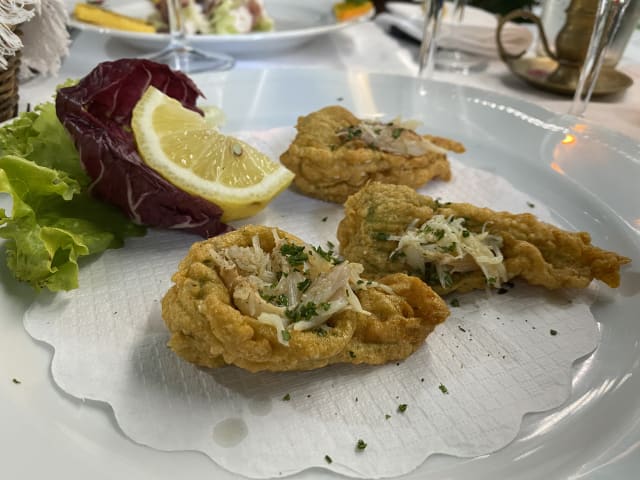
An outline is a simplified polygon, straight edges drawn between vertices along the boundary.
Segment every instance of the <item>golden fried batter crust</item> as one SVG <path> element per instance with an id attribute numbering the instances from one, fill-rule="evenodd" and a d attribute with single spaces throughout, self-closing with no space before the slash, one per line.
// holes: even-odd
<path id="1" fill-rule="evenodd" d="M 372 148 L 357 138 L 345 142 L 336 132 L 358 125 L 361 121 L 345 108 L 338 106 L 330 106 L 297 119 L 297 135 L 287 151 L 279 158 L 284 165 L 295 173 L 294 185 L 309 196 L 332 202 L 341 203 L 371 180 L 387 183 L 407 185 L 416 188 L 437 177 L 448 181 L 451 176 L 450 166 L 445 153 L 430 151 L 420 156 L 399 155 Z M 424 137 L 439 147 L 459 153 L 464 152 L 464 147 L 459 143 L 445 138 L 426 135 Z"/>
<path id="2" fill-rule="evenodd" d="M 398 235 L 403 233 L 411 222 L 416 219 L 421 223 L 429 219 L 435 214 L 466 218 L 466 228 L 474 232 L 480 232 L 484 224 L 489 233 L 503 237 L 502 255 L 509 279 L 522 278 L 531 284 L 543 286 L 549 289 L 587 287 L 593 279 L 597 279 L 612 287 L 620 286 L 620 266 L 630 262 L 628 258 L 592 245 L 589 234 L 585 232 L 569 232 L 540 221 L 532 214 L 514 214 L 506 212 L 499 212 L 465 203 L 452 203 L 442 204 L 407 187 L 372 182 L 347 200 L 345 207 L 345 216 L 339 225 L 337 234 L 341 253 L 347 260 L 361 263 L 365 269 L 364 275 L 373 278 L 391 273 L 408 272 L 408 268 L 401 258 L 390 260 L 390 256 L 398 242 L 384 240 L 384 234 Z M 482 273 L 478 270 L 470 272 L 453 274 L 453 284 L 447 288 L 433 284 L 432 289 L 441 294 L 486 288 L 486 281 Z"/>
<path id="3" fill-rule="evenodd" d="M 400 273 L 381 278 L 380 282 L 392 288 L 393 295 L 379 288 L 360 289 L 357 294 L 363 307 L 370 315 L 348 310 L 335 314 L 327 324 L 332 327 L 325 337 L 311 330 L 303 331 L 292 330 L 288 347 L 278 341 L 275 328 L 243 314 L 234 306 L 231 294 L 222 280 L 212 257 L 211 250 L 219 251 L 232 245 L 249 246 L 254 236 L 258 235 L 263 249 L 270 252 L 274 247 L 273 230 L 291 242 L 301 244 L 301 240 L 281 230 L 258 226 L 247 226 L 238 230 L 194 244 L 172 278 L 174 284 L 162 300 L 162 315 L 171 335 L 169 345 L 178 355 L 192 363 L 208 367 L 215 367 L 232 364 L 253 372 L 262 371 L 310 370 L 335 363 L 378 364 L 404 359 L 420 347 L 429 333 L 449 315 L 445 302 L 419 279 Z"/>

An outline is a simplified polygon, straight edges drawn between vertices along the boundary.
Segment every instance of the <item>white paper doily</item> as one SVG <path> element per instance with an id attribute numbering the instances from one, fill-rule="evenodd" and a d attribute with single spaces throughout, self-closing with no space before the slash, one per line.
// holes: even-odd
<path id="1" fill-rule="evenodd" d="M 252 374 L 234 367 L 206 371 L 183 361 L 165 346 L 169 336 L 161 318 L 160 300 L 171 284 L 170 277 L 196 237 L 180 233 L 151 231 L 146 237 L 129 240 L 125 248 L 110 251 L 81 265 L 79 289 L 65 294 L 42 294 L 25 315 L 24 324 L 30 335 L 55 347 L 51 373 L 59 386 L 71 395 L 110 403 L 120 427 L 132 440 L 160 450 L 200 450 L 228 470 L 253 478 L 282 476 L 316 466 L 359 478 L 391 477 L 412 471 L 432 454 L 441 453 L 467 457 L 486 454 L 505 446 L 517 435 L 524 413 L 548 410 L 563 403 L 570 396 L 572 363 L 595 349 L 600 335 L 589 309 L 595 290 L 551 292 L 519 283 L 505 295 L 480 292 L 457 296 L 460 306 L 451 308 L 451 316 L 429 336 L 424 346 L 402 363 L 375 367 L 338 365 L 310 372 Z M 447 201 L 466 201 L 500 210 L 531 211 L 547 222 L 551 214 L 538 200 L 527 197 L 496 175 L 464 166 L 452 157 L 453 181 L 434 181 L 419 191 Z M 316 245 L 335 240 L 335 230 L 342 217 L 342 206 L 312 200 L 288 189 L 250 222 L 280 227 Z M 288 128 L 242 135 L 276 159 L 291 141 L 295 130 Z M 365 450 L 355 448 L 360 439 L 368 444 Z M 400 404 L 407 404 L 404 413 L 397 410 Z"/>

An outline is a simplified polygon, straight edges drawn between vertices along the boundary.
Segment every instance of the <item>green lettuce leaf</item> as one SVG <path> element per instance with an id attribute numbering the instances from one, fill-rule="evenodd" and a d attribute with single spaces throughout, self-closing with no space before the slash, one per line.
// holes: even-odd
<path id="1" fill-rule="evenodd" d="M 78 288 L 78 261 L 82 257 L 122 246 L 126 237 L 143 235 L 146 229 L 133 223 L 114 207 L 94 199 L 85 190 L 90 181 L 83 169 L 72 141 L 58 120 L 52 102 L 38 106 L 35 111 L 23 114 L 12 123 L 0 128 L 0 191 L 10 195 L 12 202 L 12 212 L 0 208 L 0 237 L 6 239 L 4 246 L 7 264 L 17 279 L 27 282 L 38 290 L 45 288 L 54 291 Z"/>

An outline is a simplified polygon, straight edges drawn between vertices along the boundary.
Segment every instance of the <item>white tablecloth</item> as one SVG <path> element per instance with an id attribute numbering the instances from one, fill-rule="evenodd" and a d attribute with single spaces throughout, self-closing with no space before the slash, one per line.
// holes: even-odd
<path id="1" fill-rule="evenodd" d="M 298 67 L 348 69 L 406 75 L 415 75 L 417 71 L 417 46 L 394 39 L 373 22 L 366 22 L 315 39 L 297 48 L 264 58 L 238 58 L 235 68 L 277 68 Z M 100 61 L 141 55 L 139 51 L 117 40 L 93 33 L 81 32 L 76 38 L 59 74 L 55 77 L 36 78 L 20 85 L 21 104 L 25 106 L 27 102 L 32 105 L 50 97 L 56 85 L 69 78 L 77 78 L 86 74 Z M 640 34 L 636 32 L 618 68 L 634 78 L 634 84 L 625 92 L 613 97 L 592 100 L 584 117 L 592 123 L 617 131 L 640 141 Z M 502 62 L 496 60 L 490 63 L 487 69 L 478 73 L 465 74 L 436 71 L 434 79 L 447 82 L 452 82 L 494 91 L 520 98 L 539 105 L 557 113 L 567 113 L 570 103 L 569 98 L 534 89 L 515 77 Z"/>

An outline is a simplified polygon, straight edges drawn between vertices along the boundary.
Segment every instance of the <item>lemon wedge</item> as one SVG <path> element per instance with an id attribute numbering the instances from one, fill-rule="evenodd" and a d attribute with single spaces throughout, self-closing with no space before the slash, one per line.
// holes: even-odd
<path id="1" fill-rule="evenodd" d="M 246 143 L 233 137 L 224 135 L 214 128 L 204 117 L 193 111 L 185 108 L 177 101 L 153 87 L 149 87 L 133 109 L 132 128 L 139 153 L 146 164 L 175 186 L 193 195 L 202 197 L 220 206 L 223 211 L 222 221 L 226 222 L 252 216 L 261 210 L 276 196 L 289 186 L 295 176 L 292 172 Z"/>

